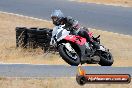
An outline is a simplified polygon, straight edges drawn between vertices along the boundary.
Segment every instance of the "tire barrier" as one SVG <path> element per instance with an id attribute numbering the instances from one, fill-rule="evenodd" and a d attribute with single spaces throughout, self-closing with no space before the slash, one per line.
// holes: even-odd
<path id="1" fill-rule="evenodd" d="M 30 28 L 22 27 L 16 27 L 16 47 L 29 48 L 30 48 L 34 49 L 39 47 L 43 49 L 45 51 L 47 51 L 48 50 L 50 46 L 50 42 L 52 34 L 52 29 L 46 28 L 40 28 L 34 27 Z"/>
<path id="2" fill-rule="evenodd" d="M 25 27 L 16 27 L 16 47 L 21 47 L 26 48 L 27 40 L 27 28 Z"/>
<path id="3" fill-rule="evenodd" d="M 27 42 L 27 48 L 33 48 L 33 49 L 37 48 L 36 36 L 36 32 L 37 28 L 31 28 L 27 29 L 27 37 L 28 35 Z"/>

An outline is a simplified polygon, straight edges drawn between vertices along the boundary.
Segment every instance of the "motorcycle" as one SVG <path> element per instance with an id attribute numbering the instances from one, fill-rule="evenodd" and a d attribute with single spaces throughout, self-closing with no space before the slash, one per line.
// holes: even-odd
<path id="1" fill-rule="evenodd" d="M 51 41 L 51 44 L 56 47 L 59 53 L 63 60 L 69 64 L 70 65 L 74 66 L 78 66 L 80 64 L 85 64 L 83 63 L 92 64 L 98 64 L 102 66 L 111 66 L 113 63 L 114 62 L 113 57 L 108 48 L 107 50 L 103 45 L 100 44 L 100 39 L 99 40 L 100 35 L 97 37 L 93 37 L 93 34 L 89 32 L 89 37 L 90 35 L 93 40 L 94 41 L 98 42 L 100 45 L 100 46 L 104 48 L 104 50 L 100 50 L 94 49 L 92 45 L 90 43 L 86 42 L 86 39 L 80 36 L 71 34 L 68 30 L 63 27 L 66 25 L 60 25 L 53 28 L 53 29 Z"/>

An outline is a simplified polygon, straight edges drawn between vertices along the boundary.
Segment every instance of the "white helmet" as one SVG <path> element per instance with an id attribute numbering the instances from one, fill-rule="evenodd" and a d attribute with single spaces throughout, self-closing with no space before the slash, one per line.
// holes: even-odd
<path id="1" fill-rule="evenodd" d="M 64 17 L 63 12 L 62 14 L 61 10 L 54 10 L 51 15 L 51 17 L 56 17 L 60 18 Z"/>
<path id="2" fill-rule="evenodd" d="M 64 16 L 62 12 L 60 11 L 62 10 L 54 10 L 51 15 L 51 18 L 53 22 L 53 24 L 57 26 L 61 24 L 62 17 L 63 19 L 64 17 Z"/>

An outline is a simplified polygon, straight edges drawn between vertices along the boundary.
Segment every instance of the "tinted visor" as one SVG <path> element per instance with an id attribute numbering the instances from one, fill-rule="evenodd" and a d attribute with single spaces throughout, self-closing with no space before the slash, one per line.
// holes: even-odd
<path id="1" fill-rule="evenodd" d="M 58 17 L 52 16 L 51 18 L 53 22 L 54 20 L 54 22 L 58 20 Z"/>

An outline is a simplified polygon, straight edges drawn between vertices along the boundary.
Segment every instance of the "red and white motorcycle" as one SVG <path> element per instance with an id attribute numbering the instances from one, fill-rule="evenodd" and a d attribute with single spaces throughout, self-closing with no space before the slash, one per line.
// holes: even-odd
<path id="1" fill-rule="evenodd" d="M 54 27 L 52 34 L 51 43 L 53 45 L 57 48 L 59 53 L 63 60 L 67 62 L 69 64 L 73 66 L 79 66 L 77 65 L 86 63 L 91 64 L 100 64 L 102 66 L 110 66 L 112 65 L 114 61 L 112 55 L 109 51 L 109 49 L 104 48 L 104 50 L 98 50 L 94 49 L 92 45 L 87 42 L 86 43 L 86 39 L 80 36 L 76 35 L 72 35 L 71 36 L 70 31 L 69 31 L 63 28 L 64 26 L 65 25 L 62 25 Z M 98 38 L 101 36 L 96 37 L 96 38 L 90 33 L 88 34 L 92 37 L 93 41 L 95 41 L 99 43 L 100 43 L 100 39 Z M 102 47 L 105 47 L 101 45 L 99 45 Z"/>

